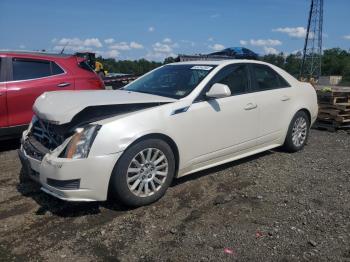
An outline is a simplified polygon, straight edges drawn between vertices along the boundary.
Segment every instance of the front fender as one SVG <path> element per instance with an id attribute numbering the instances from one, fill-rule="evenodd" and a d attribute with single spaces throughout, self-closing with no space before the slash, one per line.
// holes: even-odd
<path id="1" fill-rule="evenodd" d="M 144 136 L 152 134 L 162 134 L 171 137 L 167 131 L 166 122 L 159 120 L 161 112 L 158 112 L 154 115 L 144 114 L 140 115 L 141 117 L 134 116 L 130 116 L 124 119 L 120 119 L 103 125 L 99 131 L 90 150 L 90 156 L 98 156 L 112 154 L 124 151 L 125 149 L 138 139 Z"/>

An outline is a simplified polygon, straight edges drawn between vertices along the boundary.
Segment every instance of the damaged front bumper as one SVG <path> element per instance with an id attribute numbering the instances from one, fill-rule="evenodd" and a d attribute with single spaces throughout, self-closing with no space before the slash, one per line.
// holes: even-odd
<path id="1" fill-rule="evenodd" d="M 121 153 L 117 153 L 99 156 L 93 156 L 82 159 L 74 159 L 60 158 L 59 156 L 65 145 L 65 143 L 53 151 L 43 152 L 43 148 L 40 148 L 40 143 L 38 144 L 27 136 L 25 131 L 22 138 L 22 145 L 18 152 L 23 166 L 23 170 L 28 176 L 42 185 L 41 190 L 62 200 L 75 201 L 103 201 L 107 199 L 109 181 L 114 167 Z"/>

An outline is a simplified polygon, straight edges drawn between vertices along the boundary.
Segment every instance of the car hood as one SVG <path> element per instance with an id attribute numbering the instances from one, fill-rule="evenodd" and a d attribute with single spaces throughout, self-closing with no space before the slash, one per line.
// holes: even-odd
<path id="1" fill-rule="evenodd" d="M 130 108 L 142 108 L 151 105 L 168 103 L 176 101 L 175 99 L 154 95 L 120 90 L 98 90 L 94 91 L 63 91 L 47 92 L 38 97 L 33 107 L 34 114 L 41 119 L 46 120 L 59 125 L 71 122 L 74 117 L 85 109 L 86 114 L 95 115 L 97 110 L 99 115 L 103 114 L 107 115 L 111 115 L 112 110 L 114 114 L 118 114 L 118 111 L 125 112 L 125 107 L 129 105 Z M 123 107 L 120 105 L 126 105 Z"/>

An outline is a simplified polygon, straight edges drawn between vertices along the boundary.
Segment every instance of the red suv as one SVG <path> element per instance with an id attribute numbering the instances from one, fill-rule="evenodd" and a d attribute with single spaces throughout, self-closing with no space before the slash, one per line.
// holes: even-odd
<path id="1" fill-rule="evenodd" d="M 73 55 L 53 54 L 33 52 L 20 52 L 0 51 L 0 140 L 6 138 L 19 136 L 31 120 L 32 116 L 32 107 L 37 97 L 43 93 L 48 91 L 69 90 L 83 90 L 104 89 L 104 85 L 102 81 L 94 71 L 80 58 Z"/>

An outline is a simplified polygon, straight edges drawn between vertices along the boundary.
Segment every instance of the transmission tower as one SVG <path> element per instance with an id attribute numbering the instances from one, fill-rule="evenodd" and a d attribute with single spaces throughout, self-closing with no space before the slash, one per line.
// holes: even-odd
<path id="1" fill-rule="evenodd" d="M 322 45 L 322 41 L 323 13 L 323 0 L 311 0 L 311 4 L 309 14 L 308 22 L 307 26 L 307 30 L 303 52 L 303 57 L 300 72 L 300 78 L 310 80 L 312 79 L 317 80 L 321 74 Z"/>

